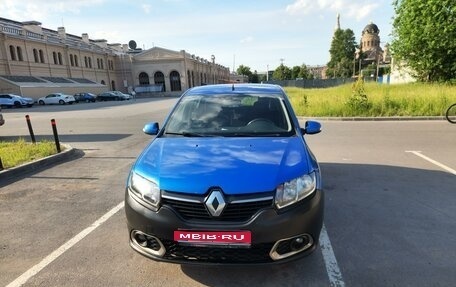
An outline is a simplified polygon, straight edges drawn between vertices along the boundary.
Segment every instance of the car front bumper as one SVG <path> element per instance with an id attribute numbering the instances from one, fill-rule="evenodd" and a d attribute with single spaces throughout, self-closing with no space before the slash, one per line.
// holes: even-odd
<path id="1" fill-rule="evenodd" d="M 184 220 L 174 209 L 168 206 L 163 206 L 157 211 L 153 211 L 139 203 L 127 190 L 125 200 L 125 208 L 131 248 L 145 256 L 155 260 L 176 263 L 195 264 L 262 264 L 284 262 L 300 258 L 310 253 L 316 248 L 323 222 L 323 216 L 324 202 L 323 191 L 317 189 L 313 196 L 283 211 L 278 212 L 272 207 L 262 209 L 248 220 L 243 222 L 199 221 Z M 251 232 L 251 246 L 210 245 L 192 244 L 174 241 L 174 233 L 178 230 L 203 231 L 231 231 L 242 230 Z"/>

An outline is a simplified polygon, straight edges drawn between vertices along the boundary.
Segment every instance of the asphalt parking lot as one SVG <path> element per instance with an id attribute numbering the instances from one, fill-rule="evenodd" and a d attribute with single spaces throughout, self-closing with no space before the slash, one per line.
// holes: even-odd
<path id="1" fill-rule="evenodd" d="M 29 134 L 24 119 L 29 114 L 37 137 L 52 137 L 50 119 L 56 119 L 60 140 L 81 151 L 72 160 L 0 183 L 0 286 L 157 286 L 455 286 L 456 279 L 456 126 L 441 120 L 431 121 L 322 121 L 323 133 L 305 137 L 321 165 L 326 201 L 324 231 L 321 238 L 321 246 L 310 256 L 295 262 L 271 266 L 229 267 L 205 267 L 158 263 L 145 258 L 133 251 L 129 246 L 123 204 L 125 180 L 131 164 L 151 138 L 140 131 L 147 121 L 162 121 L 175 99 L 142 99 L 134 101 L 54 106 L 2 110 L 7 123 L 0 128 L 0 139 L 10 139 Z"/>

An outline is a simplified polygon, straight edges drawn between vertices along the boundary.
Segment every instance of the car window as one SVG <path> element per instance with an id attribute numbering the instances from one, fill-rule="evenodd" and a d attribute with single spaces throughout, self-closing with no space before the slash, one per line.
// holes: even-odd
<path id="1" fill-rule="evenodd" d="M 283 100 L 277 96 L 259 95 L 191 95 L 183 97 L 170 117 L 165 127 L 165 135 L 204 136 L 289 136 L 295 134 Z"/>

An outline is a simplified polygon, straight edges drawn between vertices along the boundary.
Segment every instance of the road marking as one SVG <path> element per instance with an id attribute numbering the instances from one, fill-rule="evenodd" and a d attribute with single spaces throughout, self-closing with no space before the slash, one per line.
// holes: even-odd
<path id="1" fill-rule="evenodd" d="M 123 201 L 113 208 L 85 229 L 58 248 L 46 257 L 40 262 L 28 270 L 5 287 L 14 287 L 21 286 L 26 283 L 29 279 L 35 275 L 51 263 L 61 255 L 72 247 L 84 238 L 102 224 L 124 207 L 124 203 Z"/>
<path id="2" fill-rule="evenodd" d="M 324 224 L 320 234 L 319 243 L 320 241 L 320 246 L 325 264 L 330 283 L 330 286 L 337 286 L 341 287 L 345 286 L 341 272 L 338 266 L 337 261 L 335 256 Z"/>
<path id="3" fill-rule="evenodd" d="M 407 153 L 411 153 L 426 160 L 426 161 L 430 162 L 435 165 L 445 170 L 454 175 L 456 175 L 456 170 L 453 169 L 447 166 L 432 159 L 422 154 L 421 151 L 404 151 Z"/>

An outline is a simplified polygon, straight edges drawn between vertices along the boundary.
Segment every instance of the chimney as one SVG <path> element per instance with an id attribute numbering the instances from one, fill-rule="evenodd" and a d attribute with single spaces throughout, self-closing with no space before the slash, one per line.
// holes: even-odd
<path id="1" fill-rule="evenodd" d="M 67 39 L 66 38 L 65 28 L 63 27 L 58 27 L 58 33 L 59 37 L 63 40 Z"/>
<path id="2" fill-rule="evenodd" d="M 82 41 L 87 44 L 89 44 L 89 37 L 87 33 L 83 33 L 82 36 Z"/>

